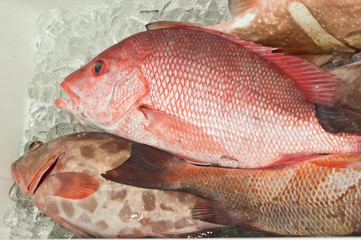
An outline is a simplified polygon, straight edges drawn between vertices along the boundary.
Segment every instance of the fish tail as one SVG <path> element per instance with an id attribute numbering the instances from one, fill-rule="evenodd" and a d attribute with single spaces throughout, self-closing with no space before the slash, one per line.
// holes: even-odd
<path id="1" fill-rule="evenodd" d="M 325 131 L 333 133 L 361 132 L 361 112 L 357 111 L 344 107 L 339 106 L 331 107 L 324 107 L 316 105 L 315 109 L 316 111 L 316 116 L 320 124 Z"/>
<path id="2" fill-rule="evenodd" d="M 171 154 L 143 144 L 133 143 L 132 152 L 129 159 L 121 165 L 114 169 L 109 171 L 102 175 L 105 179 L 120 183 L 139 187 L 155 189 L 170 190 L 180 189 L 180 184 L 177 180 L 184 172 L 188 164 L 184 161 Z"/>

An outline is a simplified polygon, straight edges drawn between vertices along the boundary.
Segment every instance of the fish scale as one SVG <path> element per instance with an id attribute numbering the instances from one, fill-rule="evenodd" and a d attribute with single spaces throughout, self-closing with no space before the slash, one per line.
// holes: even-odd
<path id="1" fill-rule="evenodd" d="M 123 165 L 104 174 L 104 178 L 121 183 L 146 188 L 168 190 L 179 190 L 197 195 L 205 199 L 201 200 L 194 206 L 192 213 L 195 218 L 214 223 L 241 226 L 246 226 L 264 231 L 288 236 L 292 235 L 305 236 L 331 236 L 348 235 L 361 232 L 360 218 L 361 214 L 361 154 L 338 154 L 321 156 L 315 155 L 307 161 L 281 168 L 265 169 L 235 169 L 199 166 L 187 163 L 171 155 L 162 155 L 161 159 L 157 159 L 158 154 L 150 153 L 151 148 L 143 146 L 135 151 L 141 155 L 132 155 Z"/>
<path id="2" fill-rule="evenodd" d="M 201 200 L 194 206 L 192 213 L 195 218 L 213 223 L 252 227 L 264 231 L 288 236 L 292 235 L 307 236 L 332 236 L 347 235 L 360 232 L 361 228 L 359 221 L 361 214 L 360 202 L 361 198 L 361 154 L 350 155 L 344 154 L 338 154 L 322 156 L 314 156 L 308 161 L 280 168 L 252 170 L 197 166 L 183 161 L 170 155 L 166 156 L 162 152 L 162 158 L 156 159 L 161 153 L 150 153 L 151 148 L 143 147 L 136 151 L 142 155 L 133 155 L 123 165 L 104 174 L 105 178 L 117 182 L 145 188 L 168 190 L 179 190 L 197 195 L 205 199 Z M 128 173 L 133 169 L 132 175 Z"/>
<path id="3" fill-rule="evenodd" d="M 304 156 L 318 153 L 357 152 L 361 151 L 360 136 L 356 134 L 334 134 L 326 132 L 319 124 L 313 102 L 322 106 L 332 106 L 342 85 L 328 73 L 301 59 L 281 53 L 272 53 L 273 49 L 233 38 L 215 31 L 188 27 L 154 30 L 140 33 L 132 36 L 106 50 L 81 69 L 67 77 L 62 84 L 66 92 L 72 91 L 79 99 L 70 96 L 72 102 L 61 99 L 55 101 L 58 107 L 70 113 L 83 122 L 93 124 L 108 132 L 171 152 L 189 159 L 227 167 L 252 168 L 269 166 L 276 163 L 283 163 L 295 156 Z M 96 89 L 113 88 L 115 93 L 113 102 L 109 103 L 109 98 Z M 99 62 L 103 63 L 105 70 L 98 76 L 94 76 L 92 67 Z M 92 88 L 84 88 L 84 82 L 91 83 Z M 108 117 L 106 122 L 102 121 L 103 115 Z M 128 81 L 133 84 L 124 85 Z"/>

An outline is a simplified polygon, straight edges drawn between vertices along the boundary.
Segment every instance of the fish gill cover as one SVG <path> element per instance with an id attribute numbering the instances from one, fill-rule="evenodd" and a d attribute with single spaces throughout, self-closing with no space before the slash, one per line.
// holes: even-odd
<path id="1" fill-rule="evenodd" d="M 36 52 L 34 59 L 36 64 L 35 75 L 29 84 L 28 91 L 30 99 L 28 103 L 27 123 L 24 140 L 19 147 L 18 156 L 24 154 L 27 150 L 30 143 L 36 140 L 47 141 L 63 135 L 84 131 L 95 130 L 82 125 L 71 116 L 55 107 L 54 100 L 60 97 L 65 97 L 64 91 L 60 88 L 60 84 L 66 76 L 86 63 L 106 48 L 135 33 L 145 30 L 145 24 L 162 20 L 168 20 L 189 22 L 206 25 L 224 22 L 230 18 L 227 0 L 199 0 L 195 1 L 185 0 L 116 1 L 112 0 L 105 0 L 96 5 L 85 4 L 78 8 L 68 7 L 49 10 L 41 14 L 37 20 Z M 52 221 L 51 218 L 42 213 L 34 206 L 29 198 L 22 193 L 15 184 L 10 191 L 9 197 L 16 203 L 8 209 L 2 220 L 11 228 L 10 239 L 46 238 L 75 238 L 73 234 Z M 245 230 L 235 229 L 223 231 L 220 236 L 265 236 L 263 234 Z"/>

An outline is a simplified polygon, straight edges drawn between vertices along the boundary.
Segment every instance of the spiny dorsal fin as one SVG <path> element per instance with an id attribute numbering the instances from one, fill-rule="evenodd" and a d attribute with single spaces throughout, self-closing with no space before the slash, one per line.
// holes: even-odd
<path id="1" fill-rule="evenodd" d="M 232 17 L 234 17 L 241 14 L 246 11 L 252 8 L 259 6 L 259 0 L 229 0 L 229 7 Z"/>
<path id="2" fill-rule="evenodd" d="M 146 27 L 147 30 L 165 29 L 167 28 L 184 27 L 197 27 L 202 28 L 202 26 L 195 24 L 182 22 L 170 21 L 158 21 L 160 22 L 155 22 L 147 24 Z"/>
<path id="3" fill-rule="evenodd" d="M 175 189 L 179 188 L 176 182 L 178 175 L 186 162 L 178 158 L 171 154 L 146 145 L 137 143 L 133 143 L 131 157 L 121 165 L 114 169 L 108 171 L 104 174 L 101 174 L 105 179 L 124 184 L 146 188 L 152 188 L 166 190 Z"/>

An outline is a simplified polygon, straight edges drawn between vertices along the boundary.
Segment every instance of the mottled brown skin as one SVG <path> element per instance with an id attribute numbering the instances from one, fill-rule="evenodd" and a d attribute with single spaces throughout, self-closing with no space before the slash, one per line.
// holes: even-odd
<path id="1" fill-rule="evenodd" d="M 54 220 L 80 237 L 103 237 L 107 238 L 122 237 L 168 236 L 192 233 L 220 226 L 195 220 L 191 214 L 191 208 L 199 198 L 183 192 L 172 192 L 144 189 L 124 185 L 104 179 L 101 174 L 120 165 L 129 158 L 132 152 L 132 147 L 135 143 L 109 134 L 89 132 L 87 133 L 78 133 L 61 137 L 45 143 L 37 149 L 30 151 L 15 162 L 12 167 L 12 173 L 22 192 L 30 197 L 35 206 Z M 80 184 L 74 180 L 80 179 Z"/>

